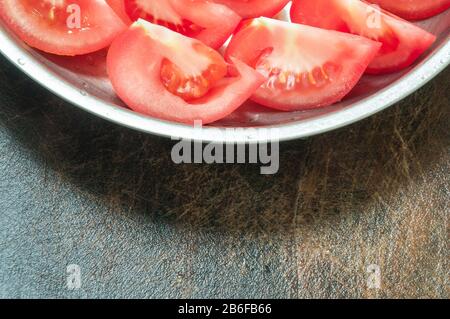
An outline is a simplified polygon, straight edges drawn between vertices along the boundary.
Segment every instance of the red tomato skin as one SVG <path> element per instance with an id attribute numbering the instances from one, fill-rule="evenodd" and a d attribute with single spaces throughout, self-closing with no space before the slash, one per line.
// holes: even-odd
<path id="1" fill-rule="evenodd" d="M 368 65 L 376 55 L 380 47 L 379 43 L 364 38 L 359 36 L 345 34 L 340 32 L 330 31 L 314 28 L 307 26 L 301 26 L 305 33 L 319 31 L 322 36 L 325 32 L 328 37 L 344 37 L 349 41 L 355 45 L 360 45 L 360 52 L 356 55 L 358 60 L 353 60 L 352 65 L 342 65 L 345 71 L 341 74 L 341 78 L 348 79 L 339 83 L 332 83 L 328 88 L 328 92 L 323 92 L 318 89 L 312 92 L 293 91 L 289 92 L 277 90 L 273 91 L 260 87 L 251 98 L 251 100 L 267 107 L 283 111 L 297 111 L 321 108 L 331 105 L 342 100 L 353 88 L 364 73 Z M 225 53 L 226 60 L 233 58 L 240 59 L 247 63 L 251 63 L 258 55 L 268 47 L 273 46 L 274 39 L 270 39 L 270 33 L 264 33 L 261 37 L 264 41 L 258 41 L 258 30 L 249 22 L 246 27 L 243 27 L 232 39 Z M 326 41 L 319 34 L 318 41 Z M 279 30 L 273 34 L 282 34 L 282 31 Z"/>
<path id="2" fill-rule="evenodd" d="M 45 30 L 45 32 L 49 38 L 47 39 L 34 33 L 39 24 L 38 18 L 35 17 L 31 20 L 26 21 L 23 19 L 19 21 L 12 18 L 11 14 L 11 10 L 18 12 L 22 10 L 15 0 L 4 0 L 0 2 L 0 17 L 13 32 L 23 41 L 30 46 L 45 52 L 58 55 L 69 56 L 82 55 L 98 51 L 109 46 L 118 35 L 126 30 L 126 26 L 104 1 L 100 0 L 71 0 L 69 4 L 77 4 L 82 8 L 81 13 L 84 12 L 89 20 L 94 22 L 91 30 L 78 37 L 69 34 L 63 30 Z M 42 34 L 44 30 L 38 30 Z M 25 27 L 25 22 L 29 24 Z"/>
<path id="3" fill-rule="evenodd" d="M 106 2 L 122 20 L 127 26 L 131 25 L 133 22 L 126 13 L 125 4 L 124 0 L 106 0 Z"/>
<path id="4" fill-rule="evenodd" d="M 399 71 L 411 66 L 423 53 L 429 49 L 436 40 L 436 36 L 404 20 L 384 11 L 381 11 L 382 19 L 390 28 L 398 44 L 397 48 L 393 51 L 384 51 L 383 47 L 366 70 L 366 74 L 372 74 L 376 75 L 392 73 Z M 333 10 L 332 4 L 342 0 L 294 0 L 291 10 L 291 19 L 293 22 L 306 24 L 316 27 L 342 31 L 342 25 L 346 22 L 341 19 L 339 13 Z M 321 12 L 320 16 L 309 14 L 312 12 Z M 365 7 L 370 5 L 362 1 Z M 322 8 L 330 8 L 324 12 Z M 364 12 L 369 12 L 365 9 Z"/>
<path id="5" fill-rule="evenodd" d="M 441 13 L 449 9 L 450 7 L 450 0 L 383 0 L 367 0 L 368 2 L 380 5 L 384 9 L 398 16 L 408 20 L 421 20 L 429 18 Z"/>
<path id="6" fill-rule="evenodd" d="M 175 8 L 180 11 L 180 15 L 196 24 L 200 24 L 204 23 L 209 25 L 200 25 L 205 28 L 195 38 L 201 41 L 211 48 L 218 49 L 225 43 L 241 21 L 242 19 L 239 15 L 226 6 L 214 3 L 204 0 L 196 0 L 179 5 L 179 0 L 157 0 L 160 1 L 172 1 Z M 106 1 L 116 13 L 127 25 L 131 25 L 133 22 L 127 14 L 125 9 L 124 0 L 106 0 Z M 199 17 L 199 13 L 205 12 L 207 16 L 203 22 Z M 182 15 L 188 15 L 188 17 Z"/>
<path id="7" fill-rule="evenodd" d="M 213 0 L 214 2 L 226 5 L 245 19 L 258 17 L 262 16 L 269 17 L 273 17 L 278 13 L 287 5 L 290 0 L 252 0 L 248 1 L 236 0 Z"/>
<path id="8" fill-rule="evenodd" d="M 410 48 L 408 54 L 403 61 L 404 62 L 393 64 L 391 63 L 389 54 L 383 55 L 375 57 L 371 64 L 367 67 L 366 74 L 379 75 L 394 73 L 405 69 L 409 67 L 415 63 L 419 57 L 421 57 L 425 51 L 429 49 L 435 41 L 436 37 L 429 34 L 423 36 L 416 44 L 418 46 L 415 48 Z"/>
<path id="9" fill-rule="evenodd" d="M 165 120 L 178 122 L 192 125 L 196 121 L 200 121 L 204 124 L 212 123 L 225 117 L 233 112 L 245 102 L 251 95 L 266 79 L 260 74 L 240 61 L 233 61 L 238 73 L 237 77 L 230 78 L 226 85 L 212 91 L 202 98 L 191 104 L 167 91 L 161 82 L 160 75 L 161 64 L 164 57 L 156 50 L 155 46 L 143 27 L 133 24 L 128 31 L 117 38 L 110 47 L 107 58 L 107 70 L 113 86 L 118 96 L 134 111 Z"/>

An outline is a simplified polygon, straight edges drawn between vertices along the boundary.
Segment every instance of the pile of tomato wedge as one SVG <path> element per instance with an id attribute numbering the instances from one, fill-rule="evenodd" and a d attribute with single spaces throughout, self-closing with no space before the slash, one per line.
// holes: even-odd
<path id="1" fill-rule="evenodd" d="M 284 111 L 299 111 L 328 106 L 340 101 L 351 91 L 364 74 L 381 75 L 398 71 L 411 66 L 435 42 L 436 37 L 407 20 L 425 19 L 450 9 L 450 0 L 247 0 L 1 0 L 0 5 L 0 18 L 13 32 L 28 45 L 51 54 L 69 56 L 82 55 L 108 48 L 107 69 L 113 87 L 118 96 L 134 111 L 162 119 L 190 124 L 199 120 L 206 124 L 220 120 L 233 112 L 249 98 L 263 106 Z M 273 18 L 291 2 L 290 23 Z"/>

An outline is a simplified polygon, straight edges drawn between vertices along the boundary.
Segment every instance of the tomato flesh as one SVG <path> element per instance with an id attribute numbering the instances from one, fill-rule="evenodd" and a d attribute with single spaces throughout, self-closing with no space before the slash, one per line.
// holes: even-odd
<path id="1" fill-rule="evenodd" d="M 235 58 L 240 59 L 252 66 L 268 79 L 252 96 L 252 100 L 263 105 L 284 111 L 301 110 L 327 106 L 339 101 L 351 90 L 360 78 L 369 64 L 380 48 L 380 44 L 362 37 L 295 24 L 265 18 L 254 19 L 240 30 L 233 38 L 226 51 L 226 59 Z"/>
<path id="2" fill-rule="evenodd" d="M 105 0 L 122 19 L 125 23 L 130 24 L 139 19 L 143 19 L 149 22 L 163 26 L 181 34 L 200 40 L 209 46 L 216 49 L 222 46 L 232 33 L 241 20 L 241 17 L 229 8 L 220 4 L 213 3 L 207 0 L 160 0 L 156 1 L 152 0 Z"/>
<path id="3" fill-rule="evenodd" d="M 359 0 L 294 0 L 291 10 L 291 21 L 316 27 L 359 35 L 382 43 L 382 47 L 377 56 L 367 69 L 367 73 L 374 74 L 381 74 L 395 72 L 410 66 L 434 43 L 436 37 L 424 30 L 410 23 Z"/>
<path id="4" fill-rule="evenodd" d="M 187 101 L 195 100 L 206 95 L 217 82 L 224 78 L 227 74 L 227 65 L 220 54 L 206 46 L 196 43 L 198 44 L 193 44 L 193 49 L 200 55 L 207 56 L 210 61 L 206 69 L 202 70 L 198 70 L 194 73 L 187 73 L 190 71 L 185 71 L 168 59 L 164 59 L 161 68 L 161 79 L 164 85 L 169 92 L 182 98 Z"/>
<path id="5" fill-rule="evenodd" d="M 340 66 L 329 61 L 325 62 L 320 66 L 314 67 L 308 71 L 305 69 L 296 69 L 298 70 L 287 69 L 285 65 L 281 65 L 273 62 L 269 54 L 258 59 L 254 69 L 267 77 L 268 81 L 261 88 L 276 91 L 299 91 L 311 88 L 319 88 L 327 85 L 335 80 L 341 70 Z"/>
<path id="6" fill-rule="evenodd" d="M 428 18 L 443 12 L 450 8 L 450 0 L 394 0 L 396 1 L 388 0 L 369 0 L 367 1 L 379 5 L 386 10 L 403 18 L 409 20 L 420 20 Z"/>
<path id="7" fill-rule="evenodd" d="M 200 27 L 189 21 L 180 17 L 169 2 L 163 1 L 153 1 L 125 0 L 125 9 L 127 14 L 131 20 L 135 21 L 141 18 L 153 23 L 165 26 L 172 30 L 191 37 L 197 36 L 204 28 Z M 162 16 L 157 16 L 158 13 Z"/>
<path id="8" fill-rule="evenodd" d="M 232 61 L 237 74 L 231 74 L 228 66 L 220 55 L 201 42 L 144 20 L 138 20 L 122 35 L 113 42 L 107 56 L 107 70 L 114 88 L 119 97 L 132 109 L 138 112 L 162 119 L 192 124 L 196 121 L 200 121 L 204 124 L 214 122 L 228 115 L 241 106 L 264 81 L 264 77 L 247 65 L 237 60 Z"/>
<path id="9" fill-rule="evenodd" d="M 96 0 L 55 0 L 2 0 L 0 4 L 0 16 L 10 29 L 27 44 L 40 50 L 59 55 L 80 55 L 97 51 L 108 46 L 118 34 L 124 31 L 126 27 L 120 19 L 104 1 Z"/>
<path id="10" fill-rule="evenodd" d="M 65 28 L 67 23 L 67 6 L 62 3 L 47 1 L 41 1 L 37 3 L 33 0 L 23 0 L 22 3 L 24 7 L 26 14 L 30 16 L 35 15 L 42 17 L 40 23 L 44 26 L 50 28 L 56 27 L 57 28 Z M 89 27 L 89 22 L 84 21 L 85 27 Z M 79 30 L 74 28 L 74 31 L 79 31 Z"/>
<path id="11" fill-rule="evenodd" d="M 243 18 L 253 18 L 263 16 L 272 17 L 281 11 L 287 4 L 291 0 L 212 0 L 217 3 L 223 4 L 229 7 Z"/>

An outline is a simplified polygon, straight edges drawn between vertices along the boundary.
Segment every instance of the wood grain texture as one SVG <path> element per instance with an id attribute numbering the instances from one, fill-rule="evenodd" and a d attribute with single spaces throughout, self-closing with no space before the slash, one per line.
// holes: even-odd
<path id="1" fill-rule="evenodd" d="M 449 69 L 414 95 L 386 111 L 350 127 L 309 139 L 281 144 L 281 170 L 276 176 L 261 176 L 257 165 L 174 165 L 170 159 L 171 141 L 146 135 L 105 122 L 73 107 L 39 87 L 0 58 L 0 297 L 252 297 L 289 298 L 322 297 L 415 297 L 449 298 L 448 225 L 450 194 L 450 148 Z M 82 271 L 82 289 L 70 291 L 65 287 L 67 264 L 79 264 Z M 381 270 L 381 289 L 369 289 L 367 267 L 372 264 L 379 265 Z"/>

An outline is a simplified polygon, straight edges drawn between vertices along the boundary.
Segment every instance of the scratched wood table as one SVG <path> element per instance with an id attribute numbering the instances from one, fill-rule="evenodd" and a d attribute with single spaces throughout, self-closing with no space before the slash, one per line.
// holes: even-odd
<path id="1" fill-rule="evenodd" d="M 207 298 L 214 297 L 237 298 L 381 297 L 396 298 L 449 297 L 448 226 L 450 195 L 450 145 L 449 70 L 443 73 L 419 92 L 384 112 L 350 127 L 309 139 L 281 144 L 280 172 L 273 176 L 261 176 L 257 165 L 175 165 L 170 159 L 171 141 L 139 133 L 104 121 L 77 109 L 35 84 L 0 57 L 0 297 L 96 297 Z M 80 282 L 67 286 L 68 277 L 80 270 Z"/>

